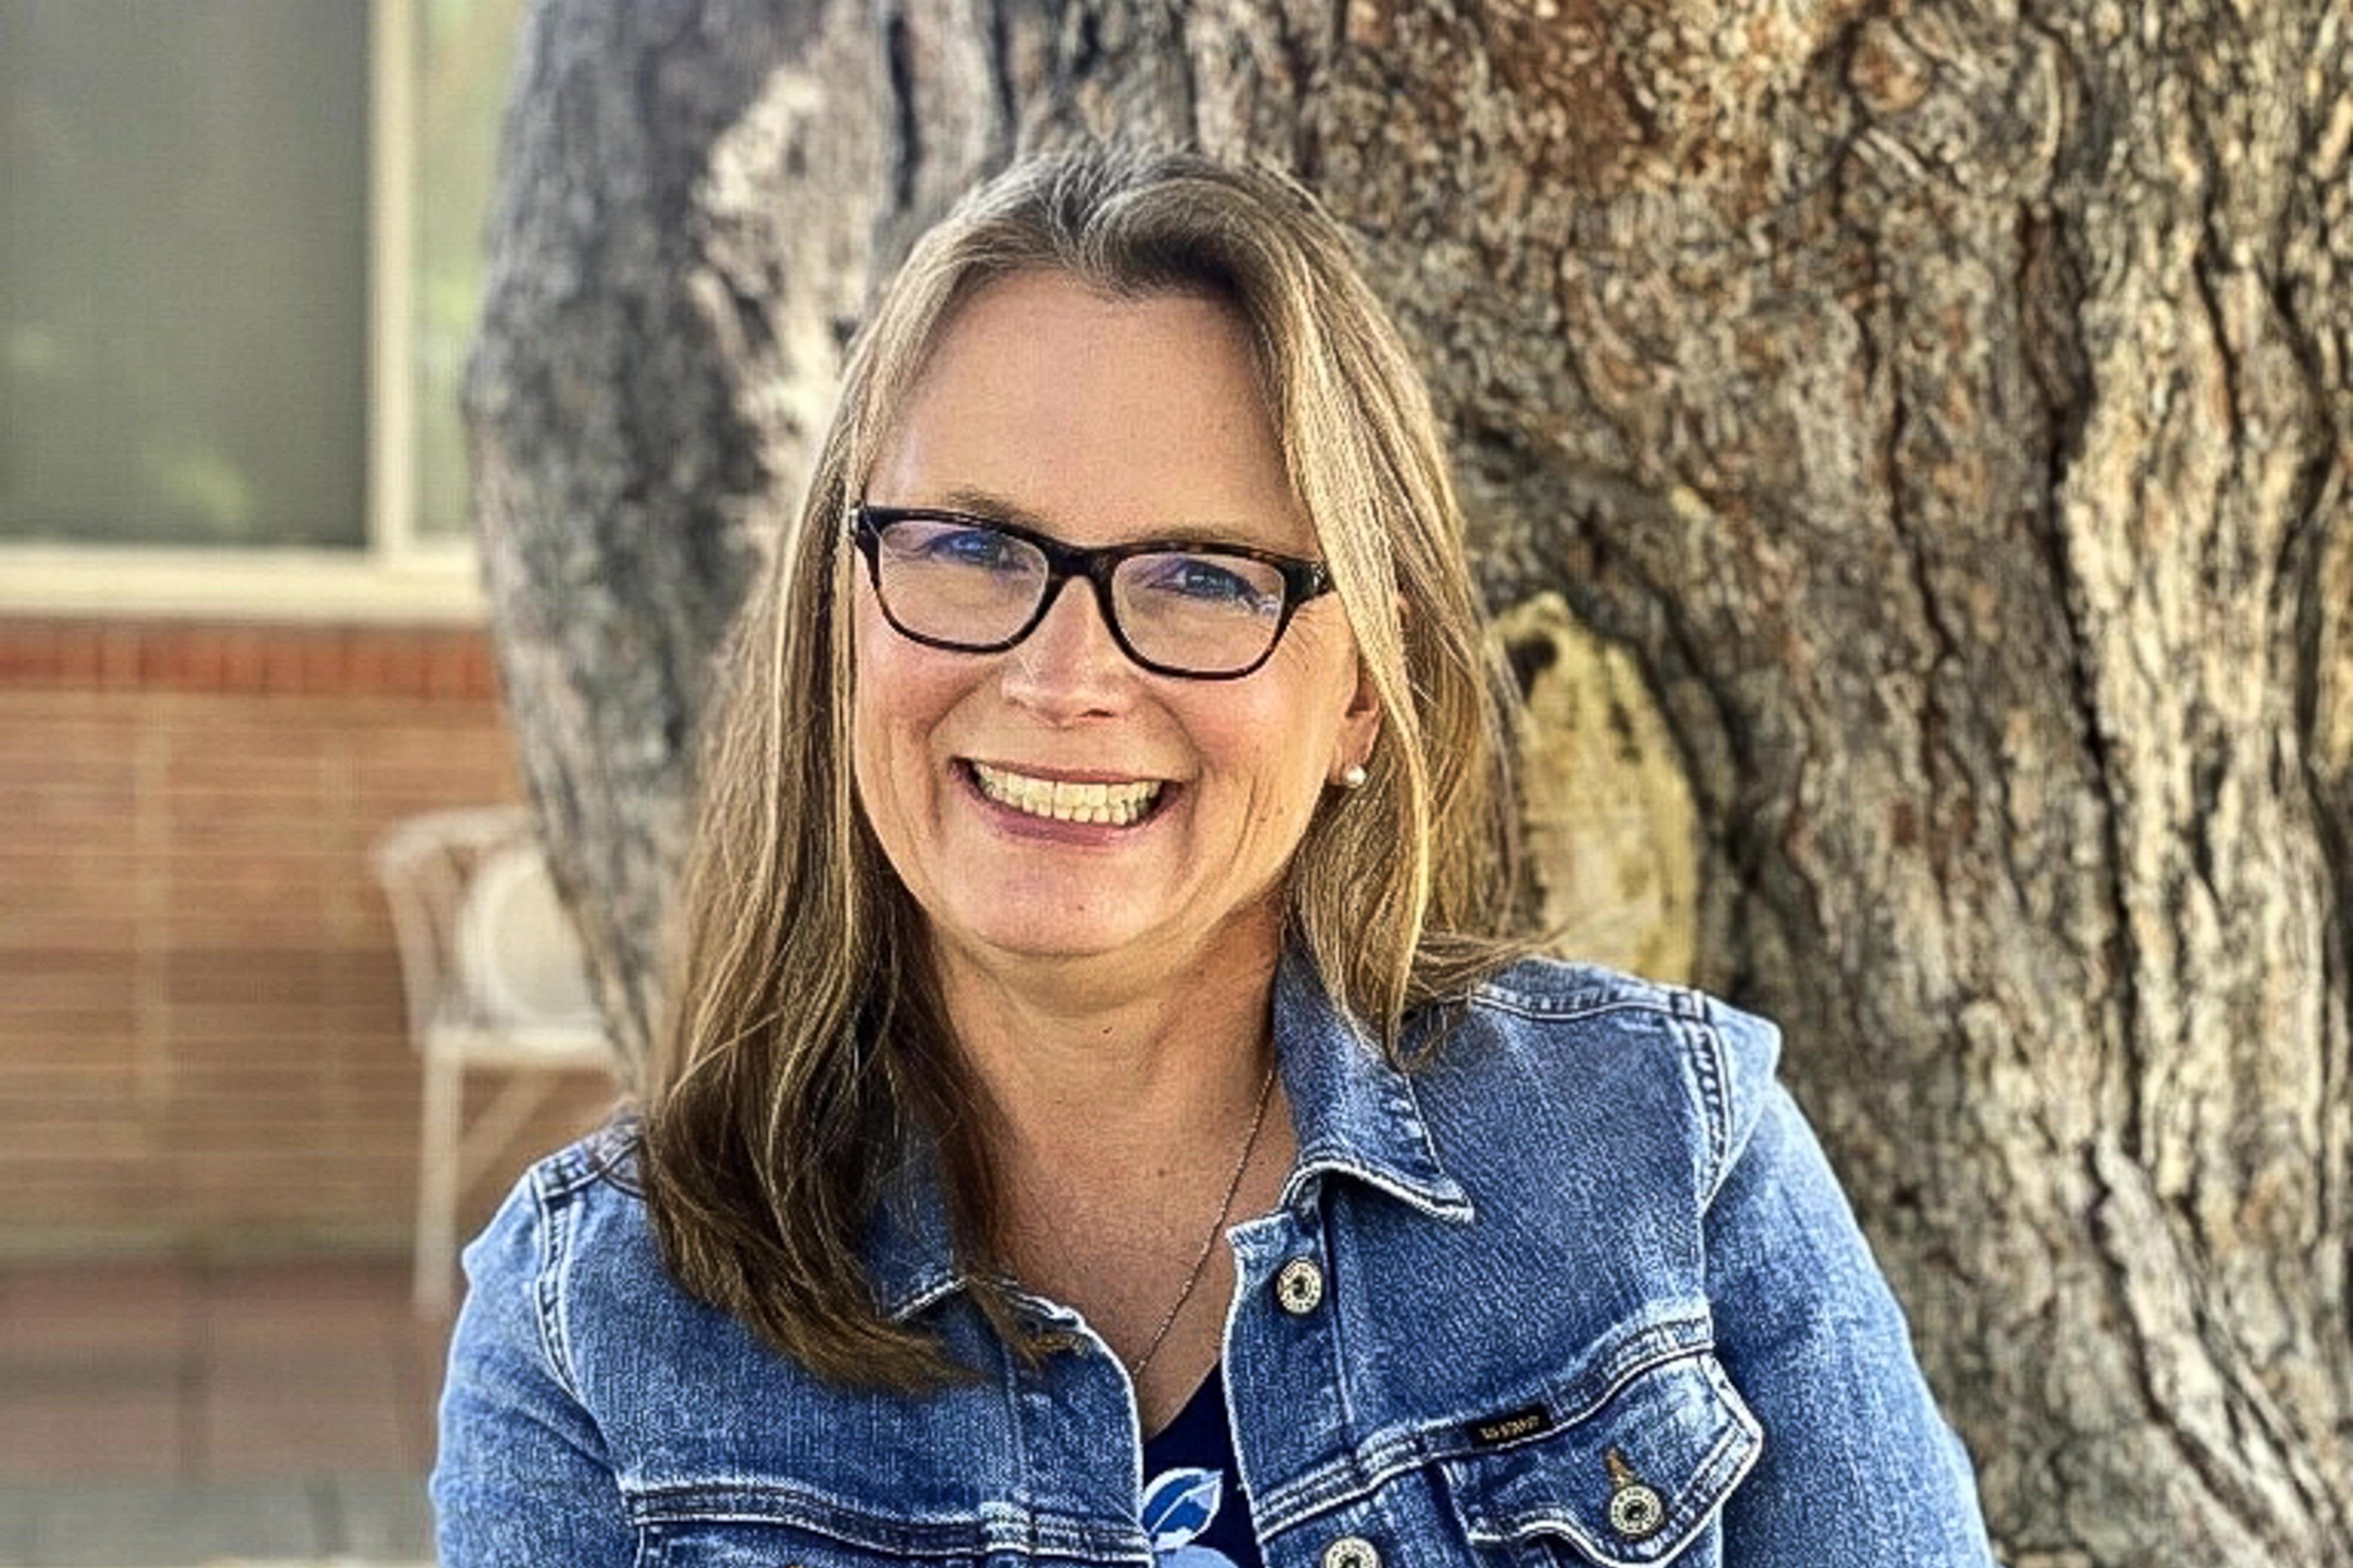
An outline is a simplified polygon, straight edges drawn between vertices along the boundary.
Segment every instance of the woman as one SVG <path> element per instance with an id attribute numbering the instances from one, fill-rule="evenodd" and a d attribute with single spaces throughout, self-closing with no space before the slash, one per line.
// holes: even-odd
<path id="1" fill-rule="evenodd" d="M 635 1121 L 543 1162 L 471 1248 L 433 1486 L 446 1563 L 1109 1563 L 1345 1568 L 1460 1563 L 1937 1564 L 1989 1562 L 1966 1458 L 1934 1410 L 1891 1300 L 1802 1120 L 1773 1079 L 1773 1029 L 1701 994 L 1522 957 L 1511 941 L 1503 720 L 1438 433 L 1417 375 L 1327 218 L 1287 184 L 1191 158 L 1083 151 L 1023 163 L 977 193 L 919 246 L 863 333 L 804 510 L 735 655 L 730 718 L 709 759 L 674 1021 Z"/>

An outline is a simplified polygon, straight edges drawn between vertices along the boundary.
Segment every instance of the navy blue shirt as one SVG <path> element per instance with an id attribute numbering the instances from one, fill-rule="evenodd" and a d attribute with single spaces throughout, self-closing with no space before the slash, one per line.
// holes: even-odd
<path id="1" fill-rule="evenodd" d="M 1145 1492 L 1143 1518 L 1160 1568 L 1263 1568 L 1250 1525 L 1250 1510 L 1232 1450 L 1221 1370 L 1214 1367 L 1183 1409 L 1160 1433 L 1145 1442 L 1144 1455 Z"/>

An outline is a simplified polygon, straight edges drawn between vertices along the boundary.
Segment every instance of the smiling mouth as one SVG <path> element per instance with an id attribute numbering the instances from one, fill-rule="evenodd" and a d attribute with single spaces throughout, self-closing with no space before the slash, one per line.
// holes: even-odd
<path id="1" fill-rule="evenodd" d="M 1060 821 L 1128 826 L 1148 816 L 1163 793 L 1165 781 L 1145 780 L 1113 782 L 1061 780 L 1040 778 L 970 761 L 965 765 L 981 793 L 994 802 L 1026 815 Z"/>

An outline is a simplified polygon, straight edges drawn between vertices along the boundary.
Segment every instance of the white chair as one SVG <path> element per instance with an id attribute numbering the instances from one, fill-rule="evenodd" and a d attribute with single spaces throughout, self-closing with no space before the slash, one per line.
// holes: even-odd
<path id="1" fill-rule="evenodd" d="M 445 1318 L 450 1310 L 457 1248 L 457 1211 L 462 1195 L 543 1101 L 560 1071 L 616 1070 L 617 1060 L 593 1001 L 579 941 L 558 899 L 528 812 L 520 805 L 444 810 L 408 818 L 383 836 L 373 859 L 390 904 L 403 970 L 410 1035 L 424 1066 L 413 1300 L 419 1316 Z M 468 1126 L 464 1115 L 464 1077 L 473 1068 L 501 1069 L 510 1075 L 489 1107 Z"/>

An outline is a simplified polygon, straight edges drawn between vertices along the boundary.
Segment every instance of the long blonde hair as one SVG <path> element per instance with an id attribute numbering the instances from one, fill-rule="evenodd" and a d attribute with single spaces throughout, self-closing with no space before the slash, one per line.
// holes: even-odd
<path id="1" fill-rule="evenodd" d="M 932 987 L 922 919 L 886 863 L 854 799 L 850 761 L 852 553 L 845 523 L 933 346 L 961 302 L 993 279 L 1052 269 L 1117 298 L 1181 290 L 1221 300 L 1248 326 L 1288 473 L 1315 533 L 1384 715 L 1366 787 L 1324 801 L 1296 853 L 1288 885 L 1288 940 L 1314 962 L 1329 992 L 1398 1056 L 1409 1012 L 1453 998 L 1517 952 L 1504 681 L 1463 556 L 1461 522 L 1439 430 L 1419 374 L 1329 217 L 1287 178 L 1187 154 L 1089 147 L 1029 158 L 978 189 L 923 238 L 879 300 L 851 356 L 807 497 L 732 645 L 720 719 L 702 758 L 701 819 L 681 887 L 680 961 L 666 990 L 674 999 L 645 1083 L 640 1167 L 661 1254 L 678 1280 L 821 1375 L 848 1383 L 921 1389 L 959 1374 L 927 1331 L 881 1316 L 864 1267 L 861 1242 L 886 1174 L 912 1136 L 937 1139 L 954 1226 L 979 1306 L 1004 1331 L 1011 1321 L 990 1266 L 998 1252 L 991 1170 L 969 1110 L 973 1100 Z"/>

